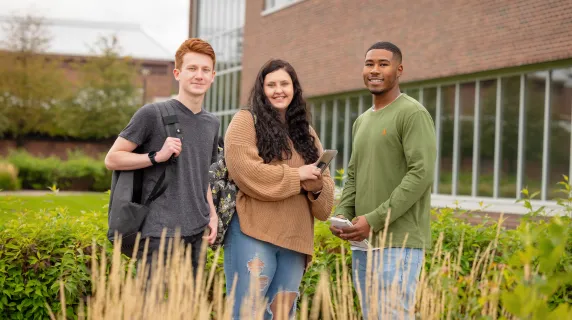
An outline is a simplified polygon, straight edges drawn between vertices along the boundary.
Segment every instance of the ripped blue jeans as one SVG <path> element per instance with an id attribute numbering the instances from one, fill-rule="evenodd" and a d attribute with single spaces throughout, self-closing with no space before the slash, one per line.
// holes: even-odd
<path id="1" fill-rule="evenodd" d="M 386 249 L 372 251 L 372 267 L 369 271 L 371 278 L 368 283 L 367 272 L 367 252 L 358 250 L 352 250 L 352 270 L 355 288 L 360 290 L 361 297 L 361 304 L 363 319 L 397 319 L 404 320 L 415 319 L 414 315 L 416 291 L 420 272 L 423 265 L 424 253 L 422 249 L 410 248 L 384 248 Z M 368 314 L 373 311 L 371 316 Z"/>
<path id="2" fill-rule="evenodd" d="M 240 310 L 245 298 L 251 297 L 250 290 L 251 276 L 256 277 L 259 284 L 259 296 L 268 299 L 264 314 L 264 319 L 272 319 L 275 312 L 282 309 L 276 307 L 278 301 L 284 302 L 283 308 L 289 308 L 289 318 L 294 318 L 295 314 L 297 301 L 299 297 L 299 288 L 306 264 L 306 255 L 255 239 L 245 234 L 240 230 L 238 215 L 234 214 L 225 236 L 224 249 L 224 266 L 227 294 L 230 294 L 235 275 L 238 279 L 235 290 L 233 312 L 233 319 L 253 319 L 252 311 Z"/>

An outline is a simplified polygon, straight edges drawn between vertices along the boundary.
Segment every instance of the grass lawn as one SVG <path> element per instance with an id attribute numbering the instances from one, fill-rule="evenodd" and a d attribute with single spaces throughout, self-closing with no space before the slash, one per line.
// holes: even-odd
<path id="1" fill-rule="evenodd" d="M 60 207 L 67 208 L 70 215 L 80 215 L 84 213 L 95 211 L 107 211 L 107 207 L 109 196 L 105 193 L 88 193 L 77 195 L 62 195 L 50 194 L 39 196 L 14 196 L 0 195 L 0 224 L 11 219 L 17 218 L 19 214 L 29 211 L 39 211 L 43 209 L 52 209 Z"/>

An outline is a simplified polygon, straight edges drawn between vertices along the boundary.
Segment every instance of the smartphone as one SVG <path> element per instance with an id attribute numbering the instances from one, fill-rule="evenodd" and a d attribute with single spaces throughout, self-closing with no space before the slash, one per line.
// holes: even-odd
<path id="1" fill-rule="evenodd" d="M 333 226 L 339 229 L 340 229 L 353 226 L 353 224 L 348 220 L 343 218 L 331 217 L 330 216 L 329 220 Z"/>
<path id="2" fill-rule="evenodd" d="M 317 165 L 317 166 L 321 171 L 321 173 L 323 173 L 325 169 L 329 166 L 330 162 L 334 159 L 338 152 L 337 150 L 326 149 L 322 154 L 318 160 Z"/>
<path id="3" fill-rule="evenodd" d="M 353 226 L 352 222 L 345 218 L 331 217 L 330 216 L 329 220 L 332 226 L 333 226 L 339 229 L 347 228 L 348 227 Z M 358 242 L 356 241 L 349 241 L 351 245 L 362 249 L 367 250 L 369 246 L 369 241 L 366 239 L 363 240 Z"/>

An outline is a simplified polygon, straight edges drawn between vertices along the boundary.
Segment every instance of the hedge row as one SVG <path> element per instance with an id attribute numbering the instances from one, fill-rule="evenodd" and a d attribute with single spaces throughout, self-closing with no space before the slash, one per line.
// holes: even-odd
<path id="1" fill-rule="evenodd" d="M 110 188 L 111 182 L 111 172 L 105 168 L 103 159 L 95 159 L 79 153 L 70 153 L 67 160 L 63 160 L 54 156 L 43 158 L 35 157 L 24 151 L 14 151 L 0 163 L 0 189 L 7 190 L 17 190 L 21 188 L 25 189 L 44 190 L 49 187 L 55 185 L 61 190 L 92 191 L 106 191 Z"/>

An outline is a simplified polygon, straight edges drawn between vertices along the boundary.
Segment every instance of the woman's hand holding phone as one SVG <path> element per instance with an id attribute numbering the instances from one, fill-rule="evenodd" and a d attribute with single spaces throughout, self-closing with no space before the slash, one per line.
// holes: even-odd
<path id="1" fill-rule="evenodd" d="M 300 181 L 312 180 L 316 180 L 321 175 L 321 171 L 313 164 L 309 165 L 305 165 L 298 168 L 299 178 L 300 176 Z"/>

